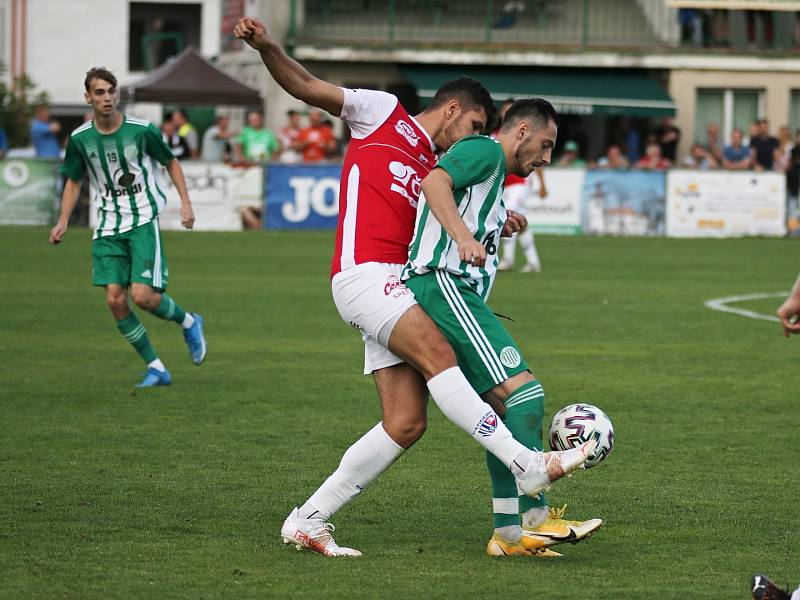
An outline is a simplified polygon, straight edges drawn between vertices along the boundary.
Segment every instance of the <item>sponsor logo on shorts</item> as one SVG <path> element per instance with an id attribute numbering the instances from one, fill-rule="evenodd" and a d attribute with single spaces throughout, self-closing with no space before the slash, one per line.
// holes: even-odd
<path id="1" fill-rule="evenodd" d="M 503 365 L 509 368 L 513 368 L 518 367 L 521 363 L 521 357 L 518 351 L 514 347 L 508 346 L 501 350 L 499 357 Z"/>
<path id="2" fill-rule="evenodd" d="M 413 147 L 416 147 L 419 141 L 419 137 L 411 125 L 400 119 L 395 125 L 395 130 L 405 138 Z"/>
<path id="3" fill-rule="evenodd" d="M 477 433 L 484 437 L 490 436 L 497 429 L 497 415 L 491 411 L 485 414 L 480 421 L 473 432 L 473 435 Z"/>
<path id="4" fill-rule="evenodd" d="M 390 275 L 384 287 L 384 294 L 396 299 L 409 293 L 408 289 L 398 277 L 394 275 Z"/>

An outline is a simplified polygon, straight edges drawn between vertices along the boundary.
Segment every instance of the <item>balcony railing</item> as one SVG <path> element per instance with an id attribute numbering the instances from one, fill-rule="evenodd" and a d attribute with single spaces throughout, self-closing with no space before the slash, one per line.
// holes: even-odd
<path id="1" fill-rule="evenodd" d="M 790 13 L 777 11 L 717 10 L 679 10 L 668 5 L 667 0 L 291 0 L 292 16 L 289 37 L 289 44 L 303 43 L 358 46 L 473 47 L 524 47 L 627 48 L 632 50 L 677 49 L 684 51 L 701 51 L 761 53 L 767 52 L 796 54 L 800 48 L 800 20 Z"/>

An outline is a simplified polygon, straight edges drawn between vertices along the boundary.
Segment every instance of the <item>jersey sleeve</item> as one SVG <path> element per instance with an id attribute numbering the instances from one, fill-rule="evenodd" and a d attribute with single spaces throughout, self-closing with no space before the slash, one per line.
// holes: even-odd
<path id="1" fill-rule="evenodd" d="M 64 161 L 60 168 L 60 173 L 64 176 L 75 181 L 80 181 L 84 176 L 86 172 L 86 164 L 76 141 L 71 136 L 67 143 Z"/>
<path id="2" fill-rule="evenodd" d="M 453 189 L 461 189 L 469 187 L 487 179 L 495 173 L 500 165 L 504 167 L 504 163 L 501 146 L 496 142 L 485 136 L 465 138 L 457 143 L 441 158 L 436 167 L 445 170 L 453 181 Z M 502 172 L 500 176 L 504 177 L 506 173 Z"/>
<path id="3" fill-rule="evenodd" d="M 373 90 L 342 88 L 344 95 L 344 101 L 341 116 L 350 129 L 352 137 L 356 139 L 363 139 L 380 127 L 394 110 L 398 102 L 395 96 L 386 92 Z"/>
<path id="4" fill-rule="evenodd" d="M 161 165 L 165 165 L 175 158 L 171 150 L 162 137 L 159 129 L 152 124 L 147 127 L 145 134 L 145 146 L 147 154 L 156 159 Z"/>

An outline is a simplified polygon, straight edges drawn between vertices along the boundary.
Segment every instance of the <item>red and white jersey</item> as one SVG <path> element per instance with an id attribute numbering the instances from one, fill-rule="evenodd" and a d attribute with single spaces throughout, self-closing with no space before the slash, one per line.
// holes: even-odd
<path id="1" fill-rule="evenodd" d="M 404 264 L 408 256 L 408 247 L 412 239 L 421 182 L 436 164 L 435 148 L 429 135 L 405 110 L 394 95 L 379 91 L 359 89 L 344 89 L 344 102 L 341 117 L 349 127 L 352 138 L 344 157 L 339 192 L 339 210 L 335 250 L 331 267 L 331 277 L 344 270 L 366 262 Z"/>

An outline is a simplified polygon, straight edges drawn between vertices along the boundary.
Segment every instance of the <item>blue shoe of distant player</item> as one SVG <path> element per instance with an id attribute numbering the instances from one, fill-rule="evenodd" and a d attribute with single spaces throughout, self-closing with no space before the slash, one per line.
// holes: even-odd
<path id="1" fill-rule="evenodd" d="M 135 387 L 142 388 L 167 385 L 171 384 L 171 377 L 168 371 L 161 371 L 152 367 L 147 370 L 145 377 L 141 383 Z"/>
<path id="2" fill-rule="evenodd" d="M 183 329 L 183 335 L 191 356 L 192 360 L 195 365 L 200 365 L 205 359 L 207 352 L 207 347 L 205 338 L 203 332 L 203 319 L 199 314 L 191 313 L 194 318 L 194 323 L 189 329 Z"/>

